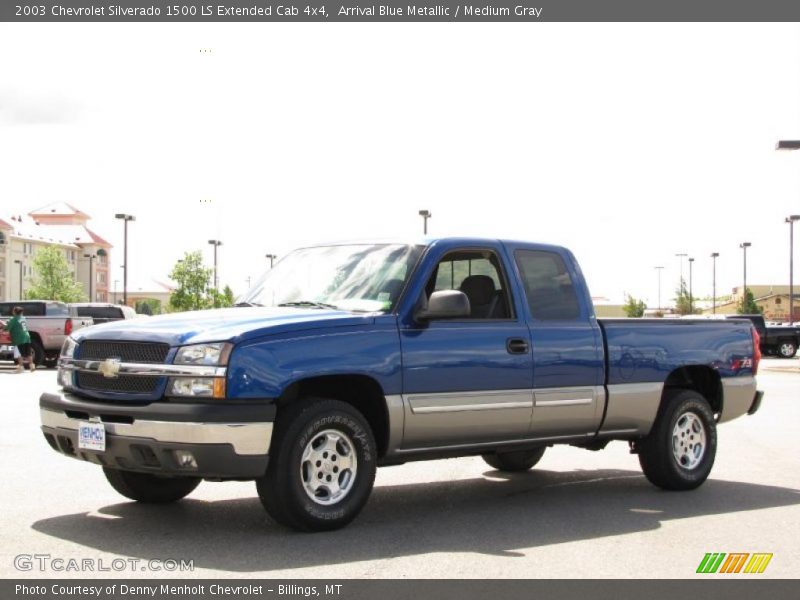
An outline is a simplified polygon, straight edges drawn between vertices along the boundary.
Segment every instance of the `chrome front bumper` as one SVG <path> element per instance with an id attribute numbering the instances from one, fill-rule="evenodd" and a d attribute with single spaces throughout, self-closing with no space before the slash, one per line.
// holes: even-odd
<path id="1" fill-rule="evenodd" d="M 212 403 L 190 403 L 158 402 L 147 405 L 129 405 L 84 399 L 70 394 L 43 394 L 40 400 L 41 427 L 46 439 L 53 449 L 68 456 L 112 468 L 164 474 L 236 479 L 260 477 L 266 469 L 276 407 L 271 403 L 256 401 L 244 404 L 232 404 L 223 401 Z M 80 422 L 102 422 L 106 433 L 106 451 L 100 452 L 78 448 L 78 433 Z M 177 452 L 190 453 L 196 458 L 196 465 L 189 467 L 179 465 Z"/>
<path id="2" fill-rule="evenodd" d="M 152 440 L 157 442 L 181 444 L 230 444 L 237 455 L 264 455 L 268 453 L 274 423 L 210 423 L 151 421 L 137 420 L 133 423 L 104 423 L 107 435 L 114 435 Z M 81 422 L 91 419 L 72 418 L 63 413 L 41 408 L 40 413 L 42 427 L 77 431 Z"/>

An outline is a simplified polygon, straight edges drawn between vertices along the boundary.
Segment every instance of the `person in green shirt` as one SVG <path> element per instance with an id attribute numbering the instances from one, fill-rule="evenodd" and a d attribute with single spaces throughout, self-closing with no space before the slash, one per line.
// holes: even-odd
<path id="1" fill-rule="evenodd" d="M 23 308 L 19 306 L 13 308 L 12 312 L 13 316 L 7 323 L 5 327 L 10 333 L 12 344 L 18 347 L 20 355 L 17 365 L 17 371 L 21 372 L 25 363 L 29 364 L 29 368 L 32 373 L 35 369 L 35 365 L 32 359 L 32 353 L 31 338 L 27 326 L 27 322 L 23 314 Z"/>

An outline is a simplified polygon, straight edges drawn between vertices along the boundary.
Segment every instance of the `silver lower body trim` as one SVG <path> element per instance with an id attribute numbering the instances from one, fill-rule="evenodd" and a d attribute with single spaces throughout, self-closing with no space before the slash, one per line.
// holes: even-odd
<path id="1" fill-rule="evenodd" d="M 103 423 L 109 435 L 148 439 L 168 443 L 207 444 L 230 444 L 238 455 L 267 455 L 274 425 L 270 422 L 256 423 L 197 423 L 137 420 L 132 423 Z M 45 427 L 77 431 L 81 422 L 86 419 L 74 419 L 61 412 L 44 409 L 40 409 L 41 425 Z"/>
<path id="2" fill-rule="evenodd" d="M 722 412 L 719 421 L 720 423 L 728 421 L 746 414 L 752 405 L 756 391 L 756 379 L 752 376 L 740 376 L 738 377 L 730 377 L 721 379 L 723 394 Z"/>

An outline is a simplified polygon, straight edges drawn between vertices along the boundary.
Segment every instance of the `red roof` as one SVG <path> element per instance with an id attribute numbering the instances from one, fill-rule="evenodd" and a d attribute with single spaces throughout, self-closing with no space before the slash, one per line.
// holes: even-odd
<path id="1" fill-rule="evenodd" d="M 86 230 L 89 234 L 94 242 L 99 245 L 103 245 L 111 248 L 111 244 L 103 238 L 89 229 L 87 226 Z"/>

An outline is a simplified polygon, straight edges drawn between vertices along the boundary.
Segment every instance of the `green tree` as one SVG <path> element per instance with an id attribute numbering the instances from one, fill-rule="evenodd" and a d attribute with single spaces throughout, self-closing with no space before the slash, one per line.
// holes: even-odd
<path id="1" fill-rule="evenodd" d="M 210 290 L 210 296 L 212 304 L 214 308 L 230 307 L 234 305 L 235 299 L 232 289 L 227 284 L 221 293 L 215 290 Z"/>
<path id="2" fill-rule="evenodd" d="M 179 260 L 173 268 L 170 277 L 177 285 L 175 291 L 169 297 L 169 307 L 171 311 L 192 311 L 210 308 L 214 305 L 213 292 L 210 288 L 212 275 L 212 269 L 203 266 L 201 251 L 185 252 L 183 259 Z"/>
<path id="3" fill-rule="evenodd" d="M 161 301 L 157 299 L 142 299 L 144 300 L 137 301 L 135 305 L 135 311 L 139 314 L 152 315 L 161 314 L 162 312 Z"/>
<path id="4" fill-rule="evenodd" d="M 86 299 L 80 283 L 76 282 L 70 270 L 63 251 L 55 246 L 48 246 L 38 250 L 33 260 L 33 274 L 29 281 L 31 285 L 26 294 L 26 299 L 53 300 L 64 302 L 78 302 Z"/>
<path id="5" fill-rule="evenodd" d="M 763 310 L 762 307 L 758 306 L 754 300 L 754 296 L 751 290 L 747 288 L 744 296 L 737 306 L 737 314 L 762 314 Z"/>
<path id="6" fill-rule="evenodd" d="M 687 290 L 685 280 L 681 278 L 680 286 L 676 291 L 675 308 L 675 312 L 680 315 L 699 314 L 701 311 L 694 306 L 694 299 L 689 294 Z"/>
<path id="7" fill-rule="evenodd" d="M 636 299 L 630 295 L 627 295 L 627 299 L 626 304 L 622 307 L 628 318 L 638 318 L 642 317 L 647 306 L 642 300 Z"/>

